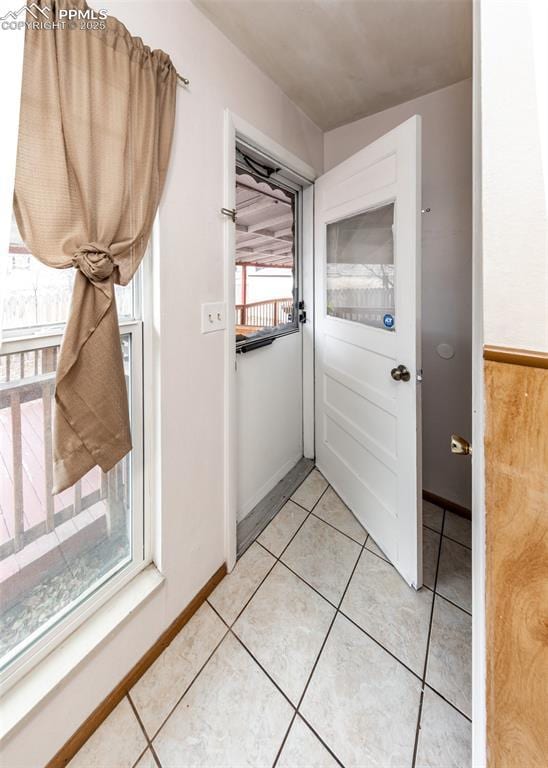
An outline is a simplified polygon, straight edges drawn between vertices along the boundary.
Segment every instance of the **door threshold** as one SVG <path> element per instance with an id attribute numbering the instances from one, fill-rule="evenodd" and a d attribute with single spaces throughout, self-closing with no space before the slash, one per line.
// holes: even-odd
<path id="1" fill-rule="evenodd" d="M 238 559 L 263 531 L 315 466 L 314 460 L 302 457 L 297 463 L 249 513 L 237 526 L 237 557 Z"/>

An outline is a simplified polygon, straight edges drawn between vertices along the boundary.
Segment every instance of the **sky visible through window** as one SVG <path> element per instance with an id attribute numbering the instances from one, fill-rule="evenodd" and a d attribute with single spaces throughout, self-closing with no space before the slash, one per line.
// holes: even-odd
<path id="1" fill-rule="evenodd" d="M 5 263 L 3 272 L 6 281 L 5 286 L 2 319 L 2 326 L 5 331 L 61 324 L 65 322 L 68 315 L 74 277 L 74 269 L 54 269 L 43 264 L 31 255 L 18 230 L 15 218 L 13 215 L 8 253 L 4 255 Z M 132 291 L 131 286 L 124 287 L 116 286 L 116 295 L 119 318 L 128 318 L 132 316 Z"/>

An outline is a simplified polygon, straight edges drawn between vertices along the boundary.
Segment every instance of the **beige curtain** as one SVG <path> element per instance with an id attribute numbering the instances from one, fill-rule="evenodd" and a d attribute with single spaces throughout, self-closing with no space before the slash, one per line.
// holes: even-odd
<path id="1" fill-rule="evenodd" d="M 113 284 L 127 285 L 136 271 L 146 249 L 167 170 L 173 132 L 177 76 L 169 57 L 160 50 L 151 51 L 138 37 L 133 39 L 122 24 L 109 16 L 106 30 L 56 29 L 27 29 L 26 37 L 14 207 L 20 232 L 31 253 L 51 268 L 75 268 L 73 295 L 57 369 L 53 444 L 54 450 L 54 494 L 66 489 L 96 464 L 108 472 L 131 448 L 128 405 Z M 88 9 L 85 1 L 55 2 L 38 2 L 39 7 L 52 7 L 48 17 L 55 22 L 61 8 Z"/>

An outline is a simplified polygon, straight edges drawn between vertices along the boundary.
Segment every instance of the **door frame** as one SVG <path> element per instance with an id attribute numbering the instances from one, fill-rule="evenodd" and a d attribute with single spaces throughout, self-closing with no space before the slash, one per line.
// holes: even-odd
<path id="1" fill-rule="evenodd" d="M 236 141 L 240 139 L 262 151 L 299 177 L 303 184 L 302 237 L 302 252 L 301 277 L 302 294 L 307 310 L 307 323 L 302 325 L 303 361 L 303 448 L 305 457 L 314 458 L 314 314 L 313 307 L 314 287 L 310 279 L 314 275 L 313 254 L 313 184 L 317 175 L 313 168 L 278 143 L 227 108 L 224 112 L 224 173 L 222 206 L 230 210 L 235 209 L 236 155 Z M 224 301 L 226 308 L 227 326 L 225 331 L 224 350 L 224 539 L 225 558 L 228 572 L 232 570 L 236 562 L 237 544 L 237 417 L 236 352 L 231 318 L 235 317 L 235 277 L 234 273 L 235 227 L 229 217 L 224 217 L 223 250 L 224 276 Z"/>
<path id="2" fill-rule="evenodd" d="M 484 336 L 483 313 L 482 158 L 481 67 L 481 3 L 474 3 L 473 12 L 472 128 L 472 447 L 472 680 L 472 765 L 483 768 L 487 765 L 487 738 L 486 639 L 486 607 L 485 584 L 486 571 L 485 508 L 484 417 L 484 391 L 483 358 Z"/>

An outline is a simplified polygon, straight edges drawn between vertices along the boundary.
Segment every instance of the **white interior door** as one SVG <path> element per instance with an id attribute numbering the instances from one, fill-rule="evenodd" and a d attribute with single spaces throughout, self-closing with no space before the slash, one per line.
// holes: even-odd
<path id="1" fill-rule="evenodd" d="M 316 460 L 320 470 L 410 585 L 422 587 L 422 543 L 420 387 L 417 380 L 420 373 L 420 117 L 415 116 L 320 177 L 316 183 L 315 203 L 316 225 Z"/>

